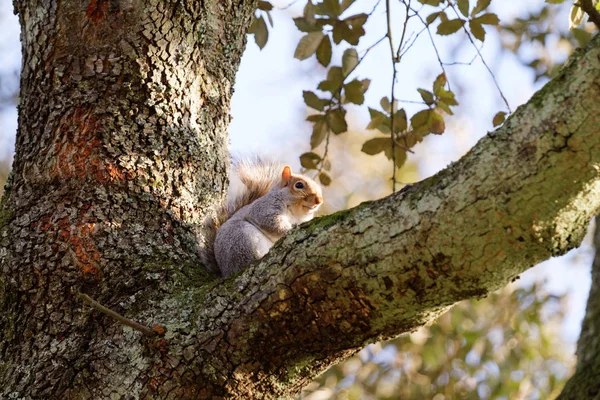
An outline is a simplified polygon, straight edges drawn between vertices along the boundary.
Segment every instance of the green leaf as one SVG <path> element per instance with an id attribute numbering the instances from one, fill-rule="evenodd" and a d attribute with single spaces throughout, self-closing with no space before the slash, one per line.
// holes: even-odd
<path id="1" fill-rule="evenodd" d="M 394 117 L 393 121 L 394 131 L 395 133 L 399 133 L 405 131 L 407 128 L 407 117 L 406 113 L 404 109 L 400 109 L 394 113 Z"/>
<path id="2" fill-rule="evenodd" d="M 302 167 L 309 169 L 316 169 L 318 163 L 321 159 L 321 157 L 315 153 L 311 152 L 303 153 L 300 157 L 300 162 Z"/>
<path id="3" fill-rule="evenodd" d="M 325 186 L 329 186 L 332 180 L 331 179 L 331 178 L 326 172 L 322 171 L 319 175 L 319 179 L 321 183 Z"/>
<path id="4" fill-rule="evenodd" d="M 317 14 L 321 15 L 325 15 L 334 18 L 341 14 L 341 9 L 340 5 L 339 0 L 323 0 L 323 2 L 315 5 Z"/>
<path id="5" fill-rule="evenodd" d="M 413 129 L 420 128 L 418 127 L 426 126 L 429 118 L 429 115 L 431 111 L 430 109 L 426 109 L 418 112 L 411 117 L 411 125 Z"/>
<path id="6" fill-rule="evenodd" d="M 435 6 L 433 7 L 438 7 L 441 3 L 444 0 L 418 0 L 421 4 Z"/>
<path id="7" fill-rule="evenodd" d="M 497 15 L 492 13 L 489 13 L 485 14 L 481 15 L 483 16 L 478 17 L 473 20 L 474 21 L 478 22 L 479 24 L 492 25 L 498 25 L 499 23 L 499 19 Z"/>
<path id="8" fill-rule="evenodd" d="M 391 141 L 390 137 L 381 137 L 372 139 L 371 139 L 364 143 L 361 149 L 362 152 L 371 155 L 375 155 L 382 152 L 386 150 L 386 148 L 391 148 Z"/>
<path id="9" fill-rule="evenodd" d="M 324 35 L 322 32 L 311 32 L 302 37 L 297 46 L 294 55 L 294 57 L 300 60 L 306 59 L 313 55 L 316 51 Z"/>
<path id="10" fill-rule="evenodd" d="M 420 93 L 423 100 L 427 105 L 432 105 L 434 102 L 434 95 L 430 92 L 426 90 L 422 89 L 417 89 L 419 93 Z"/>
<path id="11" fill-rule="evenodd" d="M 347 131 L 347 124 L 345 120 L 345 110 L 341 108 L 338 108 L 334 110 L 329 110 L 326 114 L 326 120 L 329 127 L 333 132 L 335 134 L 339 134 Z"/>
<path id="12" fill-rule="evenodd" d="M 342 13 L 356 1 L 354 0 L 342 0 L 341 7 L 341 11 Z"/>
<path id="13" fill-rule="evenodd" d="M 319 83 L 318 88 L 319 90 L 326 91 L 333 93 L 337 91 L 341 88 L 344 78 L 340 67 L 331 67 L 328 72 L 327 80 L 325 80 Z"/>
<path id="14" fill-rule="evenodd" d="M 364 87 L 363 82 L 355 79 L 344 86 L 346 101 L 359 105 L 362 105 L 364 102 L 364 93 L 366 89 Z"/>
<path id="15" fill-rule="evenodd" d="M 457 3 L 459 11 L 461 12 L 463 16 L 468 17 L 469 9 L 469 0 L 457 0 Z"/>
<path id="16" fill-rule="evenodd" d="M 313 131 L 311 136 L 310 143 L 311 149 L 315 148 L 321 144 L 327 135 L 329 129 L 324 115 L 319 115 L 319 119 L 314 122 Z"/>
<path id="17" fill-rule="evenodd" d="M 452 20 L 448 20 L 443 22 L 439 24 L 437 30 L 437 34 L 442 35 L 448 35 L 452 34 L 456 32 L 464 25 L 465 21 L 460 19 L 454 19 Z"/>
<path id="18" fill-rule="evenodd" d="M 575 28 L 572 31 L 573 35 L 578 42 L 579 46 L 581 47 L 588 46 L 586 45 L 590 42 L 592 35 L 592 34 L 583 29 Z"/>
<path id="19" fill-rule="evenodd" d="M 384 133 L 388 133 L 391 132 L 390 127 L 390 120 L 389 116 L 377 110 L 373 109 L 369 107 L 369 111 L 371 118 L 371 120 L 367 127 L 370 130 L 375 129 L 379 130 Z"/>
<path id="20" fill-rule="evenodd" d="M 583 10 L 579 7 L 575 5 L 573 5 L 570 11 L 570 15 L 569 19 L 570 19 L 569 29 L 573 29 L 579 26 L 582 22 L 585 14 Z"/>
<path id="21" fill-rule="evenodd" d="M 469 25 L 471 32 L 475 38 L 483 42 L 485 39 L 486 32 L 481 24 L 475 20 L 469 20 Z"/>
<path id="22" fill-rule="evenodd" d="M 439 96 L 440 90 L 444 88 L 445 84 L 447 83 L 447 79 L 445 74 L 443 71 L 441 74 L 437 76 L 434 82 L 433 87 L 433 92 L 434 94 Z"/>
<path id="23" fill-rule="evenodd" d="M 493 118 L 493 126 L 496 127 L 504 123 L 506 117 L 506 113 L 504 112 L 498 112 Z"/>
<path id="24" fill-rule="evenodd" d="M 472 11 L 471 14 L 472 17 L 485 10 L 488 8 L 491 2 L 491 0 L 478 0 L 476 5 Z"/>
<path id="25" fill-rule="evenodd" d="M 312 0 L 308 0 L 306 5 L 305 6 L 303 13 L 304 18 L 308 24 L 313 25 L 314 25 L 316 21 L 315 14 L 315 8 L 312 2 Z"/>
<path id="26" fill-rule="evenodd" d="M 406 151 L 401 147 L 397 145 L 394 146 L 395 160 L 395 166 L 396 168 L 400 168 L 406 161 Z M 390 145 L 384 152 L 384 153 L 388 159 L 388 160 L 392 160 L 392 149 Z"/>
<path id="27" fill-rule="evenodd" d="M 348 76 L 355 68 L 358 64 L 359 60 L 358 59 L 358 54 L 355 48 L 349 48 L 344 51 L 342 58 L 342 71 L 344 76 Z"/>
<path id="28" fill-rule="evenodd" d="M 392 108 L 391 106 L 390 99 L 387 97 L 383 97 L 380 102 L 382 109 L 388 113 L 391 113 Z"/>
<path id="29" fill-rule="evenodd" d="M 445 123 L 443 117 L 439 114 L 434 111 L 429 112 L 428 126 L 429 128 L 431 133 L 436 134 L 440 134 L 444 133 L 445 129 Z"/>
<path id="30" fill-rule="evenodd" d="M 263 17 L 261 16 L 254 19 L 248 31 L 249 34 L 254 34 L 254 38 L 257 45 L 262 50 L 266 44 L 268 39 L 268 31 L 266 23 Z"/>
<path id="31" fill-rule="evenodd" d="M 553 4 L 560 4 L 564 3 L 565 0 L 544 0 L 548 3 Z"/>
<path id="32" fill-rule="evenodd" d="M 319 111 L 323 111 L 324 107 L 329 103 L 329 101 L 325 99 L 320 99 L 316 94 L 311 91 L 303 91 L 303 96 L 305 104 L 310 107 Z"/>
<path id="33" fill-rule="evenodd" d="M 429 25 L 431 24 L 440 16 L 441 12 L 433 12 L 426 17 L 426 21 L 427 25 Z"/>
<path id="34" fill-rule="evenodd" d="M 327 67 L 331 60 L 332 52 L 332 48 L 330 39 L 328 35 L 325 35 L 317 48 L 316 52 L 316 56 L 319 63 L 325 67 Z"/>
<path id="35" fill-rule="evenodd" d="M 273 5 L 270 3 L 262 0 L 258 2 L 258 9 L 261 10 L 265 11 L 269 11 L 273 9 Z"/>
<path id="36" fill-rule="evenodd" d="M 323 28 L 319 26 L 314 24 L 309 23 L 305 18 L 301 17 L 297 18 L 294 18 L 294 22 L 297 28 L 302 32 L 321 32 Z"/>

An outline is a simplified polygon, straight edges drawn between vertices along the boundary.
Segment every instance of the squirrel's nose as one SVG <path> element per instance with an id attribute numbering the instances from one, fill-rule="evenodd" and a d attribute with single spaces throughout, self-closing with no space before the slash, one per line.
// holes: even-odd
<path id="1" fill-rule="evenodd" d="M 319 205 L 320 204 L 323 202 L 322 198 L 318 197 L 315 197 L 314 201 L 315 205 Z"/>

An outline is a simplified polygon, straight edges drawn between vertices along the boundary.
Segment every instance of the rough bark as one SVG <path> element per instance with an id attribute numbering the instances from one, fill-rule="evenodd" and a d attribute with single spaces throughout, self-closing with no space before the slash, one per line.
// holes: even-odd
<path id="1" fill-rule="evenodd" d="M 595 220 L 595 227 L 594 242 L 596 251 L 592 266 L 592 281 L 585 316 L 582 324 L 582 328 L 577 346 L 577 361 L 576 370 L 574 374 L 567 383 L 557 400 L 579 400 L 600 399 L 600 217 L 597 216 Z"/>
<path id="2" fill-rule="evenodd" d="M 23 32 L 24 63 L 18 139 L 13 180 L 5 196 L 2 211 L 0 297 L 0 397 L 35 398 L 275 398 L 293 394 L 320 371 L 361 348 L 366 343 L 399 335 L 429 322 L 457 301 L 487 295 L 538 262 L 578 246 L 590 218 L 600 210 L 600 38 L 576 54 L 563 72 L 495 132 L 482 139 L 468 155 L 439 174 L 390 197 L 314 221 L 286 235 L 260 263 L 225 281 L 213 281 L 198 263 L 195 228 L 211 204 L 222 197 L 227 163 L 224 150 L 228 100 L 253 4 L 214 1 L 156 2 L 94 0 L 80 3 L 30 0 L 18 3 Z M 148 337 L 90 309 L 75 293 L 84 292 L 132 320 L 151 326 L 155 322 L 168 329 L 164 338 Z"/>
<path id="3" fill-rule="evenodd" d="M 255 5 L 250 1 L 142 0 L 25 0 L 14 2 L 22 28 L 23 61 L 18 131 L 12 181 L 4 198 L 0 288 L 0 398 L 118 398 L 128 392 L 142 397 L 161 384 L 162 353 L 145 345 L 127 349 L 122 327 L 94 312 L 74 294 L 82 292 L 123 314 L 139 312 L 178 288 L 211 280 L 210 276 L 199 266 L 198 245 L 195 229 L 211 205 L 221 199 L 226 188 L 228 108 L 234 79 Z M 141 349 L 148 352 L 134 367 L 121 361 Z"/>

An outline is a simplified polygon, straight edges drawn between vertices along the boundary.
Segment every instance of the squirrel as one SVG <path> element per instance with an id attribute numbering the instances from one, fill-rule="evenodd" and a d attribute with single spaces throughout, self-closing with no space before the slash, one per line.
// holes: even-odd
<path id="1" fill-rule="evenodd" d="M 207 228 L 203 258 L 204 264 L 221 277 L 226 277 L 235 273 L 264 256 L 276 241 L 297 225 L 312 219 L 323 202 L 321 186 L 313 180 L 300 174 L 293 174 L 291 168 L 271 161 L 258 159 L 240 160 L 234 163 L 234 170 L 243 184 L 242 189 L 239 193 L 230 193 L 225 206 L 221 206 L 217 211 L 215 216 L 210 217 L 205 224 Z"/>

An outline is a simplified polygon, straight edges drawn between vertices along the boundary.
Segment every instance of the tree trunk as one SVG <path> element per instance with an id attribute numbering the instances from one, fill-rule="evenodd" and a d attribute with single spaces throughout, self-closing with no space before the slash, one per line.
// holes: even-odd
<path id="1" fill-rule="evenodd" d="M 600 217 L 596 217 L 595 222 L 595 232 L 594 237 L 595 251 L 595 255 L 592 267 L 592 281 L 585 315 L 579 340 L 577 346 L 577 354 L 578 358 L 575 373 L 567 383 L 557 400 L 579 400 L 600 399 L 600 278 Z"/>
<path id="2" fill-rule="evenodd" d="M 226 186 L 226 129 L 229 96 L 254 4 L 217 1 L 138 1 L 94 0 L 84 3 L 30 0 L 17 3 L 23 30 L 24 66 L 14 175 L 4 197 L 0 222 L 0 397 L 52 399 L 85 398 L 275 398 L 292 395 L 323 369 L 360 349 L 366 343 L 399 335 L 429 322 L 457 301 L 488 294 L 538 262 L 578 246 L 589 219 L 600 210 L 600 38 L 576 54 L 560 75 L 517 112 L 498 131 L 483 138 L 469 154 L 440 174 L 387 198 L 316 220 L 285 236 L 261 262 L 228 279 L 217 281 L 200 266 L 198 253 L 204 242 L 197 228 L 211 205 L 221 200 Z M 88 306 L 81 294 L 92 297 L 130 320 L 155 329 L 156 334 L 143 334 Z"/>
<path id="3" fill-rule="evenodd" d="M 126 315 L 142 313 L 169 293 L 208 282 L 212 277 L 199 267 L 198 246 L 195 229 L 210 205 L 223 199 L 227 182 L 227 129 L 232 88 L 254 6 L 253 2 L 229 0 L 184 1 L 96 0 L 86 1 L 28 0 L 15 2 L 22 29 L 23 66 L 16 152 L 12 178 L 3 202 L 2 271 L 0 290 L 0 397 L 53 399 L 143 397 L 148 395 L 180 397 L 197 391 L 196 366 L 179 367 L 171 363 L 167 346 L 141 340 L 137 334 L 95 312 L 75 296 L 79 291 Z M 150 326 L 156 319 L 139 319 Z"/>

